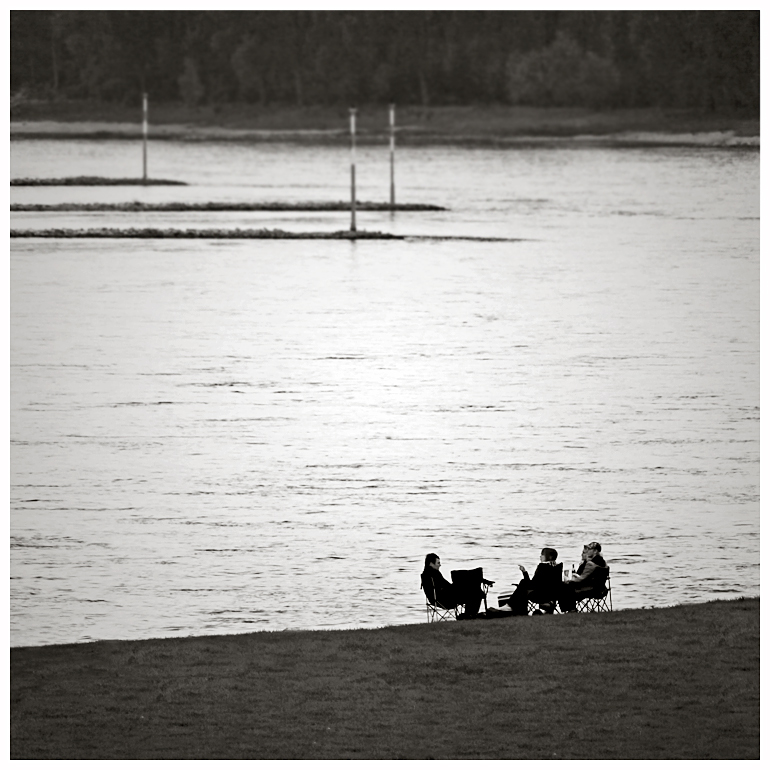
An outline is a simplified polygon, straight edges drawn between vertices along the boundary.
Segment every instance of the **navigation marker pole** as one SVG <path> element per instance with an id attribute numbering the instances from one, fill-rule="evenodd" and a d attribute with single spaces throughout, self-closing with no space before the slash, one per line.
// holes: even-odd
<path id="1" fill-rule="evenodd" d="M 147 93 L 143 93 L 143 123 L 142 127 L 143 137 L 143 183 L 147 184 L 147 146 L 148 124 L 148 104 Z"/>
<path id="2" fill-rule="evenodd" d="M 355 174 L 355 144 L 356 108 L 350 108 L 351 155 L 351 225 L 350 230 L 356 233 L 356 197 Z"/>
<path id="3" fill-rule="evenodd" d="M 395 139 L 395 104 L 391 104 L 389 111 L 390 135 L 390 204 L 391 210 L 395 210 L 395 192 L 394 169 Z"/>

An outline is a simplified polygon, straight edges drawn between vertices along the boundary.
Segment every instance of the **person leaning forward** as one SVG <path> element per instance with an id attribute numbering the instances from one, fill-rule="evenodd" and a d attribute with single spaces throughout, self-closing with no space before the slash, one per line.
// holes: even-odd
<path id="1" fill-rule="evenodd" d="M 439 556 L 434 553 L 428 553 L 425 558 L 425 565 L 421 577 L 421 585 L 430 603 L 435 602 L 445 609 L 453 609 L 460 605 L 465 605 L 464 617 L 472 618 L 478 615 L 481 602 L 485 595 L 480 584 L 493 585 L 492 581 L 484 580 L 480 569 L 465 572 L 471 579 L 465 581 L 461 584 L 451 583 L 444 578 L 440 571 L 441 563 Z M 478 573 L 476 578 L 468 573 Z"/>
<path id="2" fill-rule="evenodd" d="M 583 547 L 582 560 L 577 570 L 573 573 L 569 582 L 563 584 L 559 598 L 559 607 L 562 612 L 575 612 L 577 600 L 604 585 L 608 572 L 606 563 L 601 553 L 601 546 L 598 542 L 594 541 Z"/>

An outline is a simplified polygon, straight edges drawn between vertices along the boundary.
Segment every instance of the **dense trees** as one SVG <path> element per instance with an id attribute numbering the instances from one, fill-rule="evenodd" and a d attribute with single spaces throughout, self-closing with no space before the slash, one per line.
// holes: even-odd
<path id="1" fill-rule="evenodd" d="M 182 100 L 190 104 L 242 101 L 312 104 L 386 102 L 422 104 L 465 104 L 487 102 L 536 105 L 618 107 L 681 107 L 713 112 L 759 109 L 759 11 L 523 11 L 519 12 L 467 11 L 360 12 L 332 11 L 244 12 L 240 11 L 11 11 L 11 89 L 41 95 L 121 101 L 133 100 L 146 88 L 156 100 Z"/>

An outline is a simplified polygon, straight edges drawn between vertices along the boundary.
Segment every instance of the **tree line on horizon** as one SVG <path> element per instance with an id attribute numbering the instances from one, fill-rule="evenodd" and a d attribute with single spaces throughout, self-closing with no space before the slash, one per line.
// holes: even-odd
<path id="1" fill-rule="evenodd" d="M 66 98 L 131 103 L 145 90 L 157 101 L 194 105 L 232 103 L 318 105 L 392 102 L 421 105 L 509 104 L 514 105 L 607 108 L 680 108 L 714 113 L 759 112 L 759 11 L 70 11 L 10 11 L 11 92 L 37 98 Z"/>

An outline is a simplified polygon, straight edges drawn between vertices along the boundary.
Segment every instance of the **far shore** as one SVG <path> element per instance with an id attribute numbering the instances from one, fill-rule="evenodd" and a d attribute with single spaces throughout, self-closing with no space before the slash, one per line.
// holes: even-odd
<path id="1" fill-rule="evenodd" d="M 598 111 L 580 108 L 534 108 L 485 105 L 475 106 L 397 107 L 396 134 L 398 145 L 438 144 L 507 147 L 549 145 L 759 147 L 759 119 L 745 116 L 724 116 L 669 110 L 626 110 Z M 348 108 L 239 105 L 191 107 L 175 104 L 159 104 L 150 106 L 149 135 L 155 140 L 267 142 L 287 142 L 317 144 L 341 144 L 349 142 Z M 138 139 L 142 136 L 141 111 L 134 107 L 83 102 L 26 102 L 12 107 L 10 129 L 11 139 Z M 386 142 L 389 133 L 387 105 L 360 106 L 357 118 L 357 141 L 362 144 Z"/>
<path id="2" fill-rule="evenodd" d="M 341 631 L 293 631 L 11 648 L 11 759 L 755 759 L 759 759 L 759 598 L 652 609 L 412 625 Z"/>

